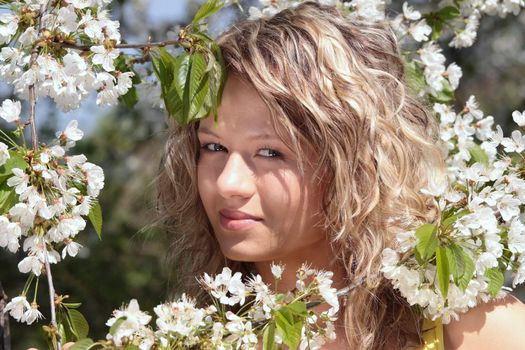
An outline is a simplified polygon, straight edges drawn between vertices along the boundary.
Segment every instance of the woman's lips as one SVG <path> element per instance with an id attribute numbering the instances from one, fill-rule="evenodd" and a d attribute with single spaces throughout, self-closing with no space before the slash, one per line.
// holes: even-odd
<path id="1" fill-rule="evenodd" d="M 219 211 L 220 223 L 224 229 L 232 231 L 243 230 L 248 228 L 254 225 L 258 222 L 262 220 L 261 218 L 239 211 L 226 209 L 222 209 Z"/>

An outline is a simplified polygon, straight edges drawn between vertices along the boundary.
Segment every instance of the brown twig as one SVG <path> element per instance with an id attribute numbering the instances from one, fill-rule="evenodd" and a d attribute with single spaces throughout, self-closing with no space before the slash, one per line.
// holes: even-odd
<path id="1" fill-rule="evenodd" d="M 31 124 L 32 143 L 33 149 L 35 152 L 38 148 L 38 138 L 36 126 L 35 110 L 36 108 L 36 98 L 35 85 L 31 84 L 29 87 L 29 95 L 30 109 L 29 120 Z M 47 10 L 47 8 L 50 0 L 46 0 L 41 6 L 40 11 L 38 17 L 39 21 L 38 30 L 39 35 L 42 33 L 43 23 L 41 19 Z M 32 69 L 35 63 L 39 53 L 39 46 L 37 43 L 32 50 L 29 63 L 29 69 Z"/>
<path id="2" fill-rule="evenodd" d="M 181 43 L 181 41 L 177 39 L 178 40 L 169 40 L 157 42 L 144 43 L 132 44 L 117 44 L 112 47 L 122 49 L 130 48 L 141 49 L 153 47 L 162 47 L 170 45 L 177 45 Z M 92 47 L 98 45 L 90 45 L 71 43 L 65 42 L 61 44 L 62 47 L 75 49 L 83 51 L 89 51 Z"/>
<path id="3" fill-rule="evenodd" d="M 56 330 L 58 330 L 57 323 L 56 324 L 55 295 L 55 291 L 52 276 L 47 250 L 46 249 L 45 256 L 45 265 L 47 281 L 48 281 L 49 291 L 51 310 L 51 326 Z M 56 344 L 57 344 L 57 350 L 61 350 L 61 344 L 60 339 L 59 339 Z"/>

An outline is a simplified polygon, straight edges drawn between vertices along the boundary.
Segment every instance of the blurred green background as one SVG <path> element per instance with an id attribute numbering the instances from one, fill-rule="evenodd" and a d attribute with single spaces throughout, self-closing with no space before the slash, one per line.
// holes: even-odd
<path id="1" fill-rule="evenodd" d="M 91 326 L 90 336 L 95 339 L 103 338 L 107 330 L 105 323 L 114 309 L 133 298 L 137 298 L 142 309 L 151 311 L 154 306 L 168 297 L 174 285 L 170 282 L 175 268 L 167 264 L 166 257 L 172 247 L 166 234 L 146 227 L 155 220 L 154 180 L 157 173 L 165 136 L 164 112 L 153 108 L 146 102 L 140 103 L 132 110 L 121 107 L 98 109 L 91 98 L 80 110 L 68 113 L 56 112 L 48 101 L 41 101 L 37 110 L 43 140 L 52 138 L 55 130 L 61 129 L 72 118 L 79 119 L 80 127 L 88 133 L 74 150 L 75 154 L 84 153 L 90 161 L 101 166 L 105 170 L 106 183 L 100 197 L 104 219 L 102 242 L 91 227 L 79 235 L 79 242 L 85 246 L 77 258 L 67 260 L 53 267 L 57 293 L 71 295 L 70 302 L 83 302 L 80 310 L 87 318 Z M 471 94 L 475 95 L 486 114 L 494 116 L 498 124 L 502 125 L 507 135 L 512 129 L 511 111 L 525 109 L 525 12 L 516 17 L 510 16 L 505 19 L 489 16 L 483 19 L 477 42 L 472 48 L 460 50 L 446 48 L 447 64 L 455 60 L 463 69 L 464 74 L 457 92 L 457 104 L 460 109 Z M 121 0 L 112 4 L 112 13 L 121 23 L 121 34 L 130 42 L 143 42 L 150 36 L 153 41 L 166 38 L 166 32 L 176 33 L 177 25 L 187 24 L 202 1 L 138 0 Z M 25 276 L 18 272 L 17 264 L 23 255 L 0 250 L 0 280 L 10 298 L 16 296 L 23 287 Z M 11 319 L 12 349 L 46 348 L 41 331 L 42 322 L 31 326 L 22 325 Z M 224 11 L 213 17 L 210 24 L 211 34 L 216 34 L 235 20 L 244 17 L 235 7 Z M 42 311 L 48 316 L 47 285 L 42 279 L 39 291 Z M 258 3 L 255 1 L 240 1 L 245 9 Z M 393 1 L 392 10 L 400 11 L 402 1 Z M 2 98 L 9 98 L 10 91 L 4 88 Z M 524 299 L 525 289 L 516 292 Z"/>

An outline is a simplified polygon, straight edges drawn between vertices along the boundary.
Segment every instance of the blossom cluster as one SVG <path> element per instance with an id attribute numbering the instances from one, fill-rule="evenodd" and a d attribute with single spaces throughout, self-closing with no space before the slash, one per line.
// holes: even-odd
<path id="1" fill-rule="evenodd" d="M 211 304 L 202 308 L 196 306 L 196 301 L 184 294 L 178 300 L 158 305 L 153 309 L 156 316 L 156 331 L 148 326 L 152 317 L 140 310 L 137 300 L 131 300 L 127 306 L 113 312 L 113 316 L 107 323 L 111 330 L 107 337 L 110 346 L 118 348 L 133 344 L 144 350 L 155 348 L 160 349 L 182 348 L 189 349 L 256 349 L 262 334 L 269 327 L 275 327 L 275 344 L 288 345 L 288 330 L 276 322 L 277 315 L 290 315 L 291 305 L 300 323 L 301 339 L 299 349 L 318 349 L 329 340 L 335 339 L 334 324 L 339 307 L 336 291 L 332 286 L 332 272 L 314 270 L 303 265 L 297 272 L 296 290 L 283 294 L 272 292 L 268 285 L 263 282 L 260 275 L 253 276 L 244 281 L 240 272 L 233 273 L 227 266 L 216 276 L 203 275 L 199 282 L 212 300 Z M 317 312 L 306 309 L 306 305 L 313 301 L 329 304 L 329 310 Z M 272 265 L 272 272 L 277 282 L 281 277 L 283 267 L 279 265 Z M 305 309 L 303 313 L 297 311 L 301 306 Z"/>
<path id="2" fill-rule="evenodd" d="M 120 54 L 119 49 L 115 47 L 121 40 L 118 21 L 110 20 L 106 7 L 110 0 L 69 0 L 54 2 L 47 12 L 39 13 L 48 0 L 27 0 L 23 2 L 10 2 L 9 11 L 0 15 L 0 43 L 3 47 L 0 52 L 0 77 L 13 86 L 18 96 L 27 100 L 28 86 L 35 85 L 37 96 L 50 96 L 60 108 L 66 111 L 78 108 L 83 99 L 93 91 L 97 91 L 97 104 L 113 105 L 117 103 L 119 96 L 125 95 L 132 86 L 131 77 L 135 74 L 129 71 L 123 72 L 116 70 L 115 63 Z"/>
<path id="3" fill-rule="evenodd" d="M 343 2 L 339 0 L 318 0 L 319 3 L 326 5 L 334 6 L 346 12 L 349 12 L 350 16 L 354 16 L 369 21 L 377 21 L 385 19 L 385 12 L 386 4 L 390 1 L 378 0 L 355 0 L 348 2 Z M 291 7 L 295 7 L 304 1 L 300 0 L 259 0 L 259 1 L 263 8 L 259 8 L 252 6 L 249 9 L 249 18 L 254 19 L 264 17 L 270 17 L 282 10 Z"/>
<path id="4" fill-rule="evenodd" d="M 492 16 L 497 15 L 503 18 L 510 14 L 517 15 L 525 5 L 525 1 L 521 0 L 493 0 L 489 1 L 475 0 L 470 0 L 468 1 L 462 1 L 460 8 L 461 16 L 456 19 L 452 25 L 456 28 L 462 28 L 459 30 L 455 31 L 453 39 L 449 42 L 449 46 L 457 48 L 463 48 L 472 46 L 476 39 L 480 21 L 481 18 L 484 14 Z"/>
<path id="5" fill-rule="evenodd" d="M 429 262 L 423 270 L 415 256 L 403 259 L 408 251 L 415 250 L 422 237 L 417 235 L 417 229 L 397 234 L 397 246 L 393 249 L 386 249 L 383 254 L 383 272 L 412 304 L 416 304 L 424 308 L 426 317 L 433 318 L 442 317 L 445 323 L 490 297 L 504 296 L 502 288 L 505 271 L 511 273 L 513 286 L 525 282 L 525 231 L 523 207 L 525 203 L 525 181 L 522 175 L 524 163 L 522 154 L 525 149 L 525 136 L 518 130 L 514 130 L 511 137 L 504 137 L 500 126 L 494 127 L 493 116 L 485 116 L 478 106 L 475 98 L 471 96 L 462 112 L 457 114 L 445 105 L 436 103 L 433 110 L 440 115 L 441 138 L 444 151 L 448 153 L 448 178 L 436 181 L 423 191 L 438 198 L 441 211 L 447 215 L 438 229 L 436 238 L 443 247 L 451 247 L 449 261 L 463 269 L 462 275 L 445 274 L 450 283 L 447 295 L 443 295 L 441 286 L 444 282 L 437 279 L 438 261 Z M 525 126 L 525 112 L 514 111 L 513 118 L 520 127 Z M 457 253 L 466 255 L 458 258 Z"/>
<path id="6" fill-rule="evenodd" d="M 53 264 L 68 256 L 75 257 L 82 246 L 74 240 L 78 233 L 84 229 L 87 223 L 84 217 L 88 216 L 104 184 L 104 173 L 100 167 L 87 161 L 85 155 L 65 155 L 83 136 L 83 132 L 77 128 L 77 120 L 71 120 L 64 131 L 58 132 L 56 141 L 35 151 L 18 145 L 8 138 L 11 147 L 0 141 L 0 168 L 2 172 L 2 188 L 4 194 L 0 216 L 0 246 L 14 253 L 21 248 L 27 254 L 18 265 L 20 272 L 31 274 L 22 294 L 8 303 L 6 308 L 16 320 L 30 324 L 38 318 L 36 301 L 37 286 L 35 286 L 35 298 L 30 306 L 26 298 L 35 276 L 40 277 L 46 263 Z M 5 100 L 0 108 L 0 118 L 18 123 L 20 110 L 20 101 Z M 56 249 L 62 249 L 60 254 Z"/>

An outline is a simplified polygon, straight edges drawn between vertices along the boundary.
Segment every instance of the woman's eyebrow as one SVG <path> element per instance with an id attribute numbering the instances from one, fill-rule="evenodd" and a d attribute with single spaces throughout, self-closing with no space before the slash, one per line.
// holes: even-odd
<path id="1" fill-rule="evenodd" d="M 262 132 L 263 133 L 259 133 L 247 134 L 246 137 L 251 139 L 258 140 L 260 139 L 265 140 L 281 140 L 275 134 Z M 199 133 L 211 135 L 216 137 L 220 137 L 214 131 L 209 129 L 206 127 L 198 127 L 200 128 L 196 131 Z"/>

